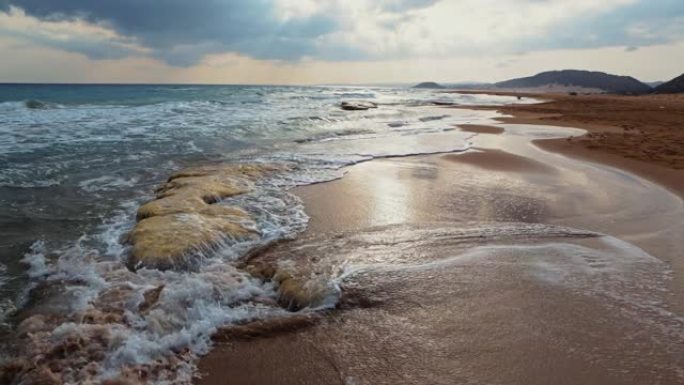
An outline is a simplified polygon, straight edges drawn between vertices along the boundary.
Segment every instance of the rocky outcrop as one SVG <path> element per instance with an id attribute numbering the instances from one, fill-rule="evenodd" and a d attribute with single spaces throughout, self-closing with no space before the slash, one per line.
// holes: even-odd
<path id="1" fill-rule="evenodd" d="M 252 191 L 252 181 L 280 168 L 270 165 L 234 165 L 218 167 L 207 167 L 184 170 L 171 176 L 167 182 L 156 190 L 156 198 L 140 207 L 137 214 L 138 222 L 126 240 L 132 247 L 128 263 L 133 270 L 142 267 L 167 269 L 172 268 L 186 268 L 196 262 L 198 255 L 210 250 L 224 240 L 245 240 L 258 237 L 251 225 L 252 221 L 248 214 L 242 209 L 218 203 L 221 199 Z"/>
<path id="2" fill-rule="evenodd" d="M 163 269 L 176 268 L 184 268 L 193 264 L 191 253 L 201 253 L 209 250 L 225 238 L 242 239 L 257 235 L 240 223 L 240 217 L 215 216 L 191 213 L 183 213 L 152 217 L 139 222 L 129 236 L 129 241 L 133 246 L 129 261 L 129 265 L 134 268 L 143 266 Z"/>
<path id="3" fill-rule="evenodd" d="M 327 285 L 314 281 L 309 278 L 299 277 L 287 271 L 271 265 L 262 263 L 246 266 L 246 271 L 255 277 L 267 281 L 272 281 L 278 286 L 278 301 L 279 305 L 291 311 L 297 311 L 308 307 L 313 308 L 323 305 L 330 296 L 339 294 L 334 292 Z"/>
<path id="4" fill-rule="evenodd" d="M 375 103 L 367 101 L 343 101 L 340 106 L 343 110 L 354 111 L 373 109 L 379 107 Z"/>
<path id="5" fill-rule="evenodd" d="M 453 106 L 458 105 L 458 103 L 447 101 L 433 101 L 432 104 L 438 106 Z"/>

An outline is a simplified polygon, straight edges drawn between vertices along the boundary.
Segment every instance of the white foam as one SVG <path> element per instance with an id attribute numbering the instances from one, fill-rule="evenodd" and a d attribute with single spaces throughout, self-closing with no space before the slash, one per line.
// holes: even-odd
<path id="1" fill-rule="evenodd" d="M 93 362 L 97 369 L 96 378 L 114 377 L 124 367 L 153 364 L 160 365 L 183 351 L 188 352 L 170 372 L 162 372 L 157 380 L 174 377 L 190 379 L 194 369 L 194 358 L 207 352 L 211 344 L 211 335 L 221 326 L 285 314 L 285 310 L 276 305 L 276 291 L 273 283 L 260 281 L 237 269 L 232 265 L 216 259 L 210 260 L 196 272 L 180 272 L 143 269 L 134 274 L 128 271 L 123 264 L 99 260 L 93 257 L 90 261 L 79 258 L 92 252 L 78 247 L 64 251 L 54 264 L 46 265 L 41 242 L 35 245 L 33 253 L 27 255 L 24 260 L 30 267 L 33 288 L 41 282 L 61 282 L 68 293 L 71 311 L 85 313 L 92 310 L 102 310 L 110 312 L 117 308 L 125 313 L 126 323 L 80 323 L 65 314 L 64 322 L 53 326 L 50 344 L 58 345 L 66 338 L 76 336 L 86 344 L 96 344 L 102 337 L 102 327 L 106 328 L 107 344 L 104 362 Z M 147 290 L 164 286 L 158 301 L 147 313 L 137 310 Z M 90 377 L 88 373 L 74 369 L 65 379 L 79 383 Z M 181 381 L 172 383 L 188 383 Z"/>
<path id="2" fill-rule="evenodd" d="M 442 132 L 458 124 L 495 116 L 492 112 L 474 112 L 455 111 L 451 114 L 434 107 L 406 107 L 406 91 L 387 96 L 374 93 L 382 104 L 378 110 L 352 115 L 339 110 L 337 101 L 340 96 L 324 88 L 319 94 L 306 96 L 317 102 L 305 116 L 322 116 L 298 128 L 295 137 L 310 136 L 323 140 L 297 145 L 289 141 L 266 151 L 250 150 L 226 157 L 250 163 L 277 163 L 289 166 L 291 171 L 273 174 L 257 182 L 253 192 L 227 199 L 219 204 L 237 205 L 248 211 L 255 221 L 251 225 L 260 235 L 260 240 L 248 242 L 228 238 L 194 254 L 198 262 L 192 271 L 177 272 L 142 269 L 132 274 L 124 265 L 129 248 L 120 241 L 132 229 L 139 200 L 134 199 L 123 203 L 102 222 L 96 233 L 85 236 L 69 247 L 51 251 L 56 259 L 48 261 L 44 244 L 38 241 L 24 259 L 32 289 L 42 283 L 63 284 L 67 295 L 59 301 L 68 301 L 70 312 L 117 311 L 124 315 L 124 322 L 109 321 L 81 322 L 68 314 L 50 331 L 51 343 L 56 344 L 70 336 L 79 336 L 86 341 L 103 326 L 108 340 L 103 362 L 93 361 L 97 379 L 114 378 L 127 367 L 151 365 L 163 368 L 151 375 L 150 382 L 169 383 L 190 383 L 196 357 L 207 352 L 211 344 L 210 335 L 222 326 L 282 315 L 286 313 L 277 303 L 277 290 L 273 283 L 257 280 L 236 268 L 235 261 L 251 248 L 274 240 L 293 237 L 305 229 L 308 219 L 301 201 L 285 191 L 291 187 L 341 178 L 348 166 L 380 157 L 402 156 L 467 150 L 471 134 L 454 132 L 444 137 Z M 34 114 L 16 117 L 22 127 L 61 124 L 61 131 L 17 133 L 13 135 L 28 135 L 35 139 L 49 134 L 50 139 L 64 143 L 78 143 L 84 138 L 110 143 L 131 142 L 141 139 L 153 143 L 173 140 L 175 131 L 196 136 L 197 140 L 183 142 L 182 149 L 195 152 L 204 148 L 200 138 L 227 135 L 237 140 L 277 139 L 295 135 L 271 123 L 271 115 L 263 122 L 254 122 L 254 110 L 219 103 L 186 101 L 125 108 L 106 106 L 38 111 Z M 105 175 L 80 181 L 78 185 L 86 193 L 103 193 L 135 187 L 141 179 Z M 311 287 L 324 288 L 327 295 L 317 308 L 334 307 L 339 295 L 339 282 L 345 275 L 336 273 L 305 283 Z M 145 311 L 139 310 L 146 292 L 163 286 L 158 301 Z M 293 115 L 286 105 L 276 105 L 270 113 L 281 121 Z M 66 380 L 83 383 L 91 375 L 74 367 Z M 155 152 L 140 152 L 111 162 L 155 157 Z M 51 144 L 44 141 L 37 141 L 21 151 L 32 151 Z M 62 127 L 75 120 L 85 122 L 69 130 Z M 404 122 L 401 127 L 389 127 L 387 122 Z M 169 160 L 163 167 L 173 169 L 177 166 Z M 102 131 L 113 124 L 118 130 Z M 289 98 L 284 93 L 268 97 Z M 417 100 L 425 94 L 410 93 Z M 74 354 L 87 354 L 86 348 Z M 226 122 L 236 122 L 227 129 Z M 426 139 L 424 146 L 415 144 Z"/>
<path id="3" fill-rule="evenodd" d="M 599 235 L 596 247 L 567 242 L 555 242 L 536 244 L 511 244 L 478 246 L 447 257 L 420 263 L 396 261 L 394 257 L 387 259 L 386 251 L 375 248 L 374 253 L 377 259 L 369 262 L 346 261 L 339 266 L 340 272 L 338 280 L 342 282 L 367 273 L 414 272 L 436 271 L 451 266 L 479 265 L 484 266 L 510 266 L 516 269 L 521 276 L 527 276 L 542 285 L 555 286 L 600 300 L 607 306 L 616 308 L 622 313 L 631 315 L 632 319 L 658 332 L 658 338 L 674 338 L 684 341 L 684 317 L 671 311 L 665 302 L 663 295 L 669 293 L 666 284 L 671 277 L 672 272 L 665 263 L 634 245 L 609 235 Z M 433 245 L 433 249 L 445 240 L 444 235 L 434 230 L 425 229 L 420 238 L 424 242 Z M 591 234 L 578 230 L 555 228 L 569 234 Z M 375 235 L 371 235 L 365 246 L 369 248 L 376 242 Z M 529 227 L 532 232 L 544 229 Z M 392 243 L 403 242 L 401 236 Z M 447 235 L 452 230 L 443 230 Z M 348 252 L 354 255 L 355 249 Z"/>
<path id="4" fill-rule="evenodd" d="M 30 252 L 26 253 L 20 261 L 28 266 L 26 273 L 30 279 L 35 279 L 48 275 L 49 273 L 45 257 L 45 246 L 44 242 L 39 240 L 33 243 L 30 247 Z"/>
<path id="5" fill-rule="evenodd" d="M 104 219 L 97 232 L 94 236 L 103 247 L 103 256 L 114 260 L 122 260 L 129 248 L 122 240 L 127 233 L 132 229 L 135 224 L 135 213 L 141 202 L 135 200 L 122 203 L 109 217 Z"/>
<path id="6" fill-rule="evenodd" d="M 82 181 L 79 183 L 79 187 L 83 190 L 90 193 L 101 192 L 103 191 L 124 189 L 134 187 L 139 181 L 138 177 L 127 178 L 112 176 L 102 176 L 100 177 L 94 178 Z"/>
<path id="7" fill-rule="evenodd" d="M 0 299 L 0 333 L 3 329 L 7 329 L 10 325 L 5 322 L 7 317 L 15 311 L 16 307 L 13 301 L 9 298 Z M 0 290 L 10 281 L 10 277 L 7 274 L 7 268 L 4 264 L 0 264 Z"/>

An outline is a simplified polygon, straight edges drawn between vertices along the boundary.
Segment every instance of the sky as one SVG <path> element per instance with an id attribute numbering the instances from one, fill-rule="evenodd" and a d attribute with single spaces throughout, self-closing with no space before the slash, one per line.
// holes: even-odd
<path id="1" fill-rule="evenodd" d="M 670 80 L 684 71 L 684 0 L 155 0 L 0 0 L 0 82 L 175 83 L 297 84 L 384 83 L 498 81 L 556 69 L 588 69 L 633 76 L 644 81 Z"/>

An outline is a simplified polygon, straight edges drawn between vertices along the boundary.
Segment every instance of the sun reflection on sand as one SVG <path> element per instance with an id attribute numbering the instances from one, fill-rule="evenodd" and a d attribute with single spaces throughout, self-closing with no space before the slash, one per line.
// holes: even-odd
<path id="1" fill-rule="evenodd" d="M 371 178 L 368 182 L 368 193 L 372 202 L 369 208 L 368 215 L 373 225 L 379 225 L 409 222 L 411 218 L 411 192 L 410 185 L 394 177 L 387 177 L 388 173 L 376 178 Z"/>

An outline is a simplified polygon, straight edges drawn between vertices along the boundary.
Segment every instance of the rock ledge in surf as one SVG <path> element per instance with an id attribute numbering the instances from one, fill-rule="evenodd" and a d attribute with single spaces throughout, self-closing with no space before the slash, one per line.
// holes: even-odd
<path id="1" fill-rule="evenodd" d="M 369 101 L 343 101 L 340 106 L 343 110 L 354 111 L 373 109 L 378 107 L 377 104 Z"/>
<path id="2" fill-rule="evenodd" d="M 140 207 L 137 214 L 138 222 L 126 240 L 133 247 L 128 261 L 129 266 L 134 269 L 142 267 L 166 269 L 177 269 L 192 266 L 196 261 L 196 255 L 210 250 L 225 240 L 236 241 L 254 239 L 258 237 L 253 227 L 254 222 L 242 208 L 219 204 L 221 199 L 246 193 L 253 190 L 253 181 L 280 168 L 273 165 L 233 165 L 229 166 L 193 168 L 181 171 L 172 175 L 167 182 L 156 190 L 156 198 Z"/>
<path id="3" fill-rule="evenodd" d="M 332 295 L 335 298 L 339 297 L 339 292 L 319 281 L 313 280 L 309 277 L 298 276 L 291 272 L 275 266 L 263 263 L 246 266 L 246 271 L 254 277 L 267 281 L 272 281 L 278 286 L 278 304 L 289 311 L 298 311 L 305 308 L 316 308 L 324 305 Z"/>

